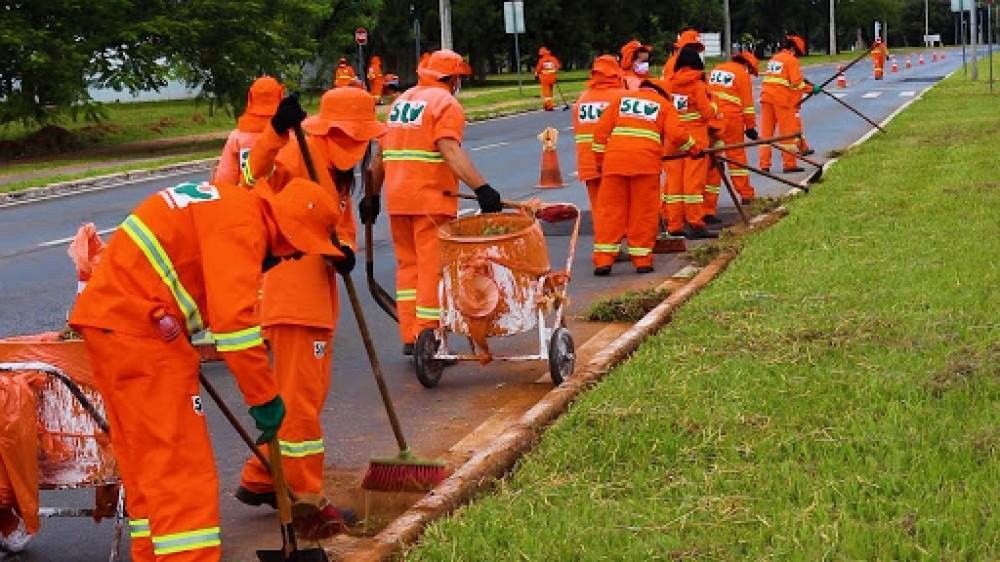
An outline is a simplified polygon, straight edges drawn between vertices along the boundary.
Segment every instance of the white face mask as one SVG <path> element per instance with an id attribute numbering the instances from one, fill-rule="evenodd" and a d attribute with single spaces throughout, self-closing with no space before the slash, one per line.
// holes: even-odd
<path id="1" fill-rule="evenodd" d="M 633 66 L 634 72 L 639 75 L 643 75 L 648 74 L 649 70 L 649 61 L 642 61 L 640 62 L 635 62 Z"/>

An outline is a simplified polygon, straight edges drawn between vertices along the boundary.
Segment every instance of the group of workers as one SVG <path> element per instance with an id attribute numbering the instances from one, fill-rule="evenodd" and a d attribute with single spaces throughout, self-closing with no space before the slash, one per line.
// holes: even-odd
<path id="1" fill-rule="evenodd" d="M 374 54 L 369 61 L 367 72 L 367 85 L 359 79 L 355 70 L 346 57 L 340 57 L 333 73 L 333 88 L 353 87 L 368 90 L 375 99 L 377 104 L 381 104 L 385 95 L 393 96 L 400 91 L 400 85 L 398 75 L 383 72 L 381 58 Z"/>

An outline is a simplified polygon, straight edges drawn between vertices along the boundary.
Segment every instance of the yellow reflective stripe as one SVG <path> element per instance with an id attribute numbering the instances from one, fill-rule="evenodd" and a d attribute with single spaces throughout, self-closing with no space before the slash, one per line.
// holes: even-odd
<path id="1" fill-rule="evenodd" d="M 782 85 L 786 86 L 791 87 L 790 82 L 786 79 L 776 76 L 765 76 L 762 83 L 767 84 L 769 83 Z"/>
<path id="2" fill-rule="evenodd" d="M 647 256 L 652 254 L 652 248 L 642 248 L 630 247 L 628 250 L 628 254 L 631 256 L 635 256 L 640 257 Z"/>
<path id="3" fill-rule="evenodd" d="M 433 163 L 443 163 L 444 159 L 441 153 L 436 151 L 430 151 L 410 149 L 402 149 L 398 150 L 387 150 L 383 151 L 383 161 L 413 161 Z"/>
<path id="4" fill-rule="evenodd" d="M 706 193 L 719 194 L 721 191 L 721 186 L 719 185 L 706 185 L 705 190 Z"/>
<path id="5" fill-rule="evenodd" d="M 435 320 L 440 318 L 440 308 L 434 307 L 426 307 L 416 306 L 416 316 L 418 319 L 429 320 Z"/>
<path id="6" fill-rule="evenodd" d="M 665 194 L 661 196 L 662 201 L 669 204 L 672 203 L 683 203 L 685 199 L 685 196 L 680 194 Z"/>
<path id="7" fill-rule="evenodd" d="M 248 153 L 247 157 L 243 163 L 241 171 L 243 176 L 244 181 L 247 185 L 251 187 L 255 185 L 256 181 L 252 173 L 250 163 L 250 156 Z"/>
<path id="8" fill-rule="evenodd" d="M 742 99 L 739 97 L 725 92 L 719 91 L 713 91 L 712 94 L 717 97 L 721 99 L 738 105 L 742 105 Z"/>
<path id="9" fill-rule="evenodd" d="M 414 301 L 416 298 L 416 289 L 397 289 L 396 294 L 396 301 Z"/>
<path id="10" fill-rule="evenodd" d="M 150 527 L 148 519 L 129 519 L 130 537 L 135 538 L 144 538 L 150 536 Z"/>
<path id="11" fill-rule="evenodd" d="M 742 168 L 737 168 L 731 169 L 729 171 L 730 176 L 738 177 L 741 176 L 749 176 L 750 174 L 749 170 Z"/>
<path id="12" fill-rule="evenodd" d="M 743 113 L 746 114 L 753 115 L 756 113 L 755 108 L 754 106 L 748 106 L 743 109 Z"/>
<path id="13" fill-rule="evenodd" d="M 606 244 L 594 243 L 593 247 L 595 253 L 619 253 L 621 248 L 620 244 Z"/>
<path id="14" fill-rule="evenodd" d="M 593 134 L 576 134 L 575 139 L 576 143 L 582 143 L 593 142 L 594 136 Z"/>
<path id="15" fill-rule="evenodd" d="M 688 112 L 679 114 L 680 121 L 693 121 L 697 120 L 701 118 L 701 114 L 698 112 Z"/>
<path id="16" fill-rule="evenodd" d="M 161 556 L 181 552 L 217 546 L 221 545 L 220 527 L 211 527 L 196 530 L 159 536 L 153 536 L 152 540 L 154 548 L 154 554 Z"/>
<path id="17" fill-rule="evenodd" d="M 216 349 L 221 352 L 229 352 L 238 351 L 254 347 L 263 344 L 262 330 L 260 325 L 228 333 L 214 333 Z"/>
<path id="18" fill-rule="evenodd" d="M 591 147 L 593 152 L 598 153 L 604 153 L 606 150 L 606 145 L 604 144 L 599 144 L 595 142 L 593 142 Z"/>
<path id="19" fill-rule="evenodd" d="M 280 451 L 282 456 L 292 458 L 301 458 L 314 455 L 323 454 L 325 450 L 322 439 L 310 440 L 299 442 L 291 442 L 279 440 Z"/>
<path id="20" fill-rule="evenodd" d="M 183 285 L 169 256 L 150 229 L 136 215 L 129 215 L 122 224 L 121 228 L 133 241 L 139 248 L 172 294 L 179 308 L 184 315 L 188 334 L 194 334 L 201 331 L 204 327 L 201 315 L 196 303 Z"/>
<path id="21" fill-rule="evenodd" d="M 638 128 L 617 126 L 613 128 L 611 135 L 614 136 L 628 136 L 652 140 L 658 143 L 661 141 L 661 136 L 658 132 Z"/>
<path id="22" fill-rule="evenodd" d="M 695 195 L 683 195 L 684 202 L 690 204 L 695 204 L 704 203 L 704 198 L 700 193 Z"/>
<path id="23" fill-rule="evenodd" d="M 695 140 L 693 137 L 689 136 L 689 140 L 679 147 L 679 151 L 685 152 L 691 149 L 695 144 Z"/>

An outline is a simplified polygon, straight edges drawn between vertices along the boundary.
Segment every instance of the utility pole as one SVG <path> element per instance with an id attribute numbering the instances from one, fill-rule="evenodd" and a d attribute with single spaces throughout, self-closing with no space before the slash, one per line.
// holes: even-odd
<path id="1" fill-rule="evenodd" d="M 978 66 L 977 62 L 978 40 L 978 11 L 977 0 L 972 0 L 972 8 L 970 12 L 970 37 L 971 59 L 971 76 L 972 80 L 978 80 Z"/>
<path id="2" fill-rule="evenodd" d="M 413 17 L 413 29 L 415 45 L 415 69 L 419 66 L 419 62 L 421 57 L 421 40 L 420 21 L 418 16 L 416 13 L 414 4 L 410 3 L 410 12 Z"/>
<path id="3" fill-rule="evenodd" d="M 451 0 L 439 0 L 439 4 L 441 36 L 441 49 L 453 49 L 451 18 Z"/>
<path id="4" fill-rule="evenodd" d="M 836 0 L 829 0 L 829 54 L 833 55 L 837 54 L 837 43 L 835 10 Z"/>
<path id="5" fill-rule="evenodd" d="M 929 0 L 925 0 L 925 40 L 924 38 L 925 47 L 930 47 L 927 37 L 929 34 Z"/>
<path id="6" fill-rule="evenodd" d="M 727 59 L 732 57 L 732 28 L 731 24 L 730 1 L 728 0 L 724 0 L 723 7 L 724 5 L 724 18 L 725 22 L 724 29 L 724 41 L 725 43 L 724 52 Z"/>

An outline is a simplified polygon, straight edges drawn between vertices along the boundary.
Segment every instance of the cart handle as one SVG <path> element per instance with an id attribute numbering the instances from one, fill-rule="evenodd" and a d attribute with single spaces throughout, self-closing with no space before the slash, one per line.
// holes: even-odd
<path id="1" fill-rule="evenodd" d="M 536 212 L 542 209 L 550 209 L 559 207 L 571 210 L 571 214 L 557 214 L 551 217 L 543 216 L 535 216 L 543 221 L 552 223 L 575 219 L 580 215 L 579 209 L 575 204 L 569 203 L 543 203 L 538 207 L 519 202 L 507 200 L 501 200 L 501 203 L 504 208 Z M 458 193 L 450 191 L 445 191 L 444 195 L 461 199 L 470 200 L 477 200 L 477 196 L 462 193 Z"/>

